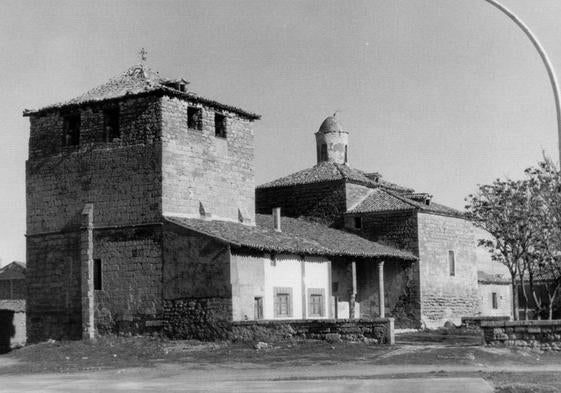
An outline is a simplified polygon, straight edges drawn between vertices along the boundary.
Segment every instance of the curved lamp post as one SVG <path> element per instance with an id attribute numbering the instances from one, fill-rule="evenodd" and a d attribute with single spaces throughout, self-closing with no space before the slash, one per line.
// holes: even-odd
<path id="1" fill-rule="evenodd" d="M 536 37 L 524 22 L 511 11 L 497 1 L 493 0 L 485 0 L 508 16 L 513 21 L 517 24 L 530 40 L 538 52 L 546 68 L 553 91 L 557 118 L 558 142 L 560 165 L 561 163 L 561 110 L 559 94 L 559 88 L 557 79 L 551 63 L 545 51 Z"/>

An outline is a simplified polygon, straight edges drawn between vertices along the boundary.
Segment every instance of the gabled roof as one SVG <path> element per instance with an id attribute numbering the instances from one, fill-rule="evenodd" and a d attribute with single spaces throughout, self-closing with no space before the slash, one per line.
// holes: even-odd
<path id="1" fill-rule="evenodd" d="M 281 227 L 282 231 L 300 238 L 305 238 L 314 241 L 331 250 L 336 255 L 357 255 L 368 254 L 372 256 L 385 257 L 394 257 L 412 260 L 417 259 L 412 253 L 389 246 L 368 240 L 362 237 L 345 231 L 334 229 L 318 223 L 296 218 L 281 217 Z M 273 228 L 273 219 L 272 215 L 268 215 L 256 214 L 256 221 L 257 225 L 265 228 Z"/>
<path id="2" fill-rule="evenodd" d="M 269 252 L 277 252 L 312 255 L 362 257 L 370 258 L 389 257 L 408 260 L 416 260 L 415 256 L 411 253 L 375 243 L 353 234 L 329 228 L 323 225 L 283 216 L 281 222 L 282 232 L 274 231 L 271 216 L 263 216 L 257 215 L 257 226 L 249 226 L 234 222 L 207 220 L 166 216 L 167 221 L 185 228 L 222 241 L 237 247 L 242 247 Z"/>
<path id="3" fill-rule="evenodd" d="M 0 269 L 0 280 L 10 280 L 25 279 L 26 267 L 25 263 L 15 261 L 1 268 Z"/>
<path id="4" fill-rule="evenodd" d="M 382 189 L 380 188 L 375 190 L 356 206 L 349 211 L 349 213 L 366 213 L 382 211 L 402 211 L 415 210 L 417 207 L 411 203 L 405 201 L 401 198 L 398 198 Z"/>
<path id="5" fill-rule="evenodd" d="M 417 194 L 413 194 L 397 193 L 387 189 L 382 188 L 378 188 L 357 205 L 348 212 L 352 214 L 361 213 L 372 213 L 394 211 L 401 211 L 416 210 L 424 212 L 463 218 L 463 213 L 457 210 L 431 201 L 427 204 L 410 198 L 417 198 Z"/>
<path id="6" fill-rule="evenodd" d="M 96 102 L 140 95 L 153 94 L 157 93 L 180 97 L 230 111 L 241 115 L 253 120 L 260 119 L 259 115 L 245 111 L 241 109 L 201 97 L 192 92 L 182 91 L 172 87 L 173 82 L 181 83 L 185 85 L 189 82 L 182 79 L 174 81 L 162 77 L 157 73 L 148 68 L 141 65 L 136 65 L 131 67 L 123 73 L 73 99 L 36 110 L 24 110 L 24 116 L 27 116 L 65 107 L 79 106 Z"/>
<path id="7" fill-rule="evenodd" d="M 408 188 L 397 185 L 386 181 L 378 177 L 377 181 L 372 175 L 353 168 L 345 164 L 341 164 L 330 162 L 322 162 L 314 166 L 264 184 L 258 186 L 257 188 L 260 189 L 289 186 L 339 180 L 346 180 L 354 183 L 361 184 L 372 187 L 386 187 L 399 192 L 413 192 L 413 190 Z"/>

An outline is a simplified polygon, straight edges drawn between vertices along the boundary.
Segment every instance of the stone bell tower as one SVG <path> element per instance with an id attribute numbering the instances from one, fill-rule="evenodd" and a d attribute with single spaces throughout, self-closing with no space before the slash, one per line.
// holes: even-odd
<path id="1" fill-rule="evenodd" d="M 348 164 L 348 132 L 343 130 L 334 113 L 334 115 L 326 118 L 321 125 L 319 129 L 315 134 L 317 151 L 317 161 L 319 165 L 322 162 L 331 162 L 339 164 Z"/>

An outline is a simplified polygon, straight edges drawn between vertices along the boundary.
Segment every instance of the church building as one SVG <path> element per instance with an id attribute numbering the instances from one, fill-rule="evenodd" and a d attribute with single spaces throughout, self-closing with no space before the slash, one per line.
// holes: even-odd
<path id="1" fill-rule="evenodd" d="M 192 93 L 185 79 L 166 79 L 141 64 L 74 99 L 35 110 L 26 110 L 23 115 L 30 118 L 29 156 L 26 165 L 27 221 L 27 332 L 29 342 L 53 339 L 92 338 L 105 332 L 146 332 L 163 330 L 171 337 L 212 339 L 222 337 L 235 321 L 342 319 L 385 317 L 385 304 L 390 304 L 397 317 L 405 321 L 419 317 L 414 298 L 383 289 L 395 284 L 385 278 L 384 271 L 397 278 L 394 272 L 411 271 L 418 258 L 412 250 L 378 243 L 355 233 L 280 214 L 297 215 L 289 206 L 273 203 L 259 215 L 255 215 L 254 123 L 260 115 Z M 337 148 L 330 146 L 324 153 L 330 159 Z M 384 301 L 385 293 L 393 293 L 391 302 Z M 399 303 L 404 311 L 398 316 L 395 305 Z"/>
<path id="2" fill-rule="evenodd" d="M 391 316 L 395 317 L 398 326 L 420 325 L 431 328 L 442 326 L 448 321 L 458 324 L 463 316 L 472 316 L 491 309 L 493 315 L 510 315 L 511 296 L 507 287 L 501 285 L 499 297 L 496 288 L 485 285 L 485 297 L 480 299 L 480 285 L 478 281 L 478 270 L 497 263 L 481 258 L 477 248 L 478 231 L 459 211 L 434 202 L 432 196 L 385 180 L 381 174 L 361 171 L 350 166 L 349 133 L 341 125 L 335 114 L 325 119 L 316 134 L 317 165 L 258 186 L 256 192 L 256 211 L 265 214 L 275 207 L 281 207 L 284 215 L 311 220 L 358 235 L 367 239 L 410 252 L 418 258 L 410 264 L 394 264 L 387 266 L 385 274 L 385 294 L 386 308 Z M 365 265 L 357 274 L 359 287 L 366 289 L 357 295 L 361 317 L 376 317 L 378 300 L 372 265 Z"/>

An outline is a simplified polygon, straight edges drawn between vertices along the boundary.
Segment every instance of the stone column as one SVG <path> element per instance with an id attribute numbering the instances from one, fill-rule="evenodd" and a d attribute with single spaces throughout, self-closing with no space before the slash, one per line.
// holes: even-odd
<path id="1" fill-rule="evenodd" d="M 82 214 L 81 239 L 80 249 L 81 261 L 81 286 L 82 308 L 82 338 L 85 340 L 95 340 L 94 305 L 94 294 L 93 271 L 93 204 L 86 204 L 83 209 Z"/>
<path id="2" fill-rule="evenodd" d="M 355 318 L 355 305 L 357 290 L 356 269 L 356 262 L 352 260 L 351 264 L 352 284 L 352 291 L 350 296 L 349 309 L 349 319 L 352 319 L 351 320 Z"/>
<path id="3" fill-rule="evenodd" d="M 385 305 L 384 284 L 384 273 L 383 271 L 384 261 L 379 261 L 377 267 L 378 265 L 379 293 L 379 317 L 381 318 L 385 318 Z"/>

